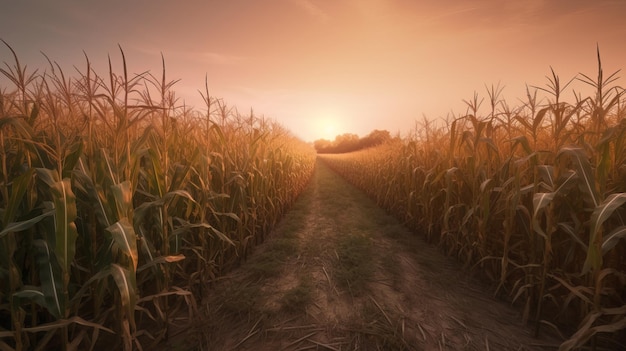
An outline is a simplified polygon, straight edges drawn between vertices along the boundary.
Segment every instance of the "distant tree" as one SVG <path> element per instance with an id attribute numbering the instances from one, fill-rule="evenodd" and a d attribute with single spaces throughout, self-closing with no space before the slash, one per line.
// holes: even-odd
<path id="1" fill-rule="evenodd" d="M 361 139 L 361 149 L 371 147 L 382 144 L 392 139 L 389 131 L 385 130 L 374 130 L 369 134 L 365 137 Z"/>
<path id="2" fill-rule="evenodd" d="M 320 152 L 320 150 L 325 150 L 330 148 L 333 146 L 333 142 L 329 141 L 331 140 L 323 139 L 319 139 L 314 141 L 314 148 L 318 151 L 316 152 Z"/>
<path id="3" fill-rule="evenodd" d="M 357 134 L 347 133 L 336 136 L 335 140 L 331 142 L 331 141 L 325 139 L 321 139 L 314 141 L 314 147 L 318 153 L 344 153 L 351 152 L 379 145 L 391 140 L 390 132 L 386 130 L 374 130 L 361 139 Z"/>
<path id="4" fill-rule="evenodd" d="M 334 146 L 336 150 L 336 153 L 344 153 L 354 151 L 358 149 L 359 141 L 360 139 L 358 135 L 349 133 L 345 133 L 336 137 L 335 141 Z"/>

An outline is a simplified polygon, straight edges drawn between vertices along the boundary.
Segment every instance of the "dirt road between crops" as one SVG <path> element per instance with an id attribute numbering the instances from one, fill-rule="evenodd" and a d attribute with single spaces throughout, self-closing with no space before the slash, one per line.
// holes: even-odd
<path id="1" fill-rule="evenodd" d="M 558 348 L 559 340 L 532 337 L 532 326 L 522 325 L 520 311 L 492 297 L 492 291 L 480 283 L 454 261 L 418 238 L 319 161 L 309 187 L 266 242 L 257 248 L 241 267 L 220 279 L 202 305 L 203 321 L 187 340 L 194 339 L 200 350 L 548 350 Z"/>

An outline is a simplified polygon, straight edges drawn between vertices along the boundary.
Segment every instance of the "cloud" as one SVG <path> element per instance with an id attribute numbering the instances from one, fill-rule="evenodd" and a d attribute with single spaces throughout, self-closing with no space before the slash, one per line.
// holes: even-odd
<path id="1" fill-rule="evenodd" d="M 215 52 L 204 52 L 199 54 L 195 53 L 188 53 L 188 55 L 193 56 L 197 56 L 202 60 L 212 64 L 225 65 L 233 64 L 243 61 L 244 57 Z"/>
<path id="2" fill-rule="evenodd" d="M 143 45 L 131 45 L 131 49 L 151 57 L 159 57 L 162 52 L 167 62 L 168 58 L 181 60 L 180 59 L 216 65 L 230 65 L 239 63 L 245 60 L 246 57 L 213 51 L 189 51 L 172 49 L 164 52 L 159 48 L 154 47 L 154 48 Z"/>
<path id="3" fill-rule="evenodd" d="M 329 21 L 330 16 L 316 4 L 311 0 L 290 0 L 294 3 L 301 8 L 310 15 L 310 16 L 323 22 Z"/>

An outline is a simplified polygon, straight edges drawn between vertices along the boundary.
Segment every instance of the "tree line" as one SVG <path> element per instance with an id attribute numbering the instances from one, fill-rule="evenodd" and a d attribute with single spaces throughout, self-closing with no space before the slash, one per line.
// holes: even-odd
<path id="1" fill-rule="evenodd" d="M 351 152 L 379 145 L 391 140 L 390 132 L 386 130 L 374 130 L 367 135 L 361 138 L 358 135 L 350 133 L 341 134 L 336 136 L 334 142 L 326 139 L 319 139 L 314 142 L 314 147 L 318 153 L 327 153 L 334 154 Z"/>

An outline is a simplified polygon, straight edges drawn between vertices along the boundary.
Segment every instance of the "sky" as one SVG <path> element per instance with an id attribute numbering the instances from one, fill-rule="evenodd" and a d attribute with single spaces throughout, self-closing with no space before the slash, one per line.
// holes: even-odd
<path id="1" fill-rule="evenodd" d="M 165 59 L 168 80 L 180 79 L 173 88 L 181 102 L 202 109 L 202 101 L 198 90 L 203 90 L 207 78 L 210 94 L 246 113 L 252 109 L 254 113 L 277 121 L 303 140 L 332 139 L 338 134 L 352 133 L 364 136 L 376 128 L 406 135 L 424 119 L 434 120 L 467 112 L 463 100 L 472 98 L 475 92 L 485 98 L 487 85 L 505 86 L 502 95 L 512 107 L 525 95 L 526 85 L 545 87 L 551 66 L 564 82 L 581 72 L 595 78 L 597 66 L 596 45 L 600 48 L 605 75 L 626 67 L 626 0 L 437 0 L 143 0 L 0 0 L 0 37 L 15 50 L 21 62 L 31 69 L 46 69 L 48 65 L 43 53 L 60 64 L 67 74 L 85 66 L 84 51 L 100 75 L 108 74 L 107 58 L 110 54 L 115 71 L 122 72 L 118 45 L 123 48 L 130 74 L 148 71 L 161 75 L 161 53 Z M 0 62 L 13 63 L 10 51 L 3 45 L 0 49 Z M 583 91 L 586 87 L 579 82 L 574 88 Z M 6 81 L 0 80 L 0 90 L 6 87 Z"/>

